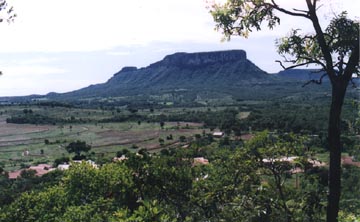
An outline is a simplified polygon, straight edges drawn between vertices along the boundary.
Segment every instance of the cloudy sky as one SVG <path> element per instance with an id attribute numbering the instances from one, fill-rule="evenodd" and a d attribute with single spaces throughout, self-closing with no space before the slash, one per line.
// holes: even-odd
<path id="1" fill-rule="evenodd" d="M 311 31 L 311 24 L 306 20 L 287 18 L 281 20 L 281 26 L 272 31 L 265 31 L 251 34 L 249 39 L 234 38 L 229 42 L 221 42 L 222 35 L 214 30 L 215 25 L 207 8 L 206 0 L 72 0 L 8 0 L 9 5 L 13 6 L 17 16 L 14 22 L 9 24 L 5 22 L 0 24 L 1 39 L 0 44 L 0 70 L 4 73 L 0 78 L 0 96 L 11 96 L 35 94 L 45 94 L 49 92 L 65 92 L 81 88 L 93 84 L 105 82 L 115 73 L 125 66 L 131 66 L 144 67 L 161 59 L 165 56 L 177 52 L 187 52 L 208 51 L 232 49 L 243 49 L 247 51 L 248 58 L 267 72 L 278 72 L 281 68 L 274 61 L 278 58 L 274 44 L 275 39 L 285 35 L 292 28 L 301 28 L 307 31 Z M 360 12 L 360 5 L 357 0 L 322 0 L 322 21 L 325 25 L 334 14 L 344 10 L 348 11 L 351 18 L 356 18 L 356 12 Z M 302 0 L 278 0 L 285 7 L 292 7 L 303 8 Z"/>

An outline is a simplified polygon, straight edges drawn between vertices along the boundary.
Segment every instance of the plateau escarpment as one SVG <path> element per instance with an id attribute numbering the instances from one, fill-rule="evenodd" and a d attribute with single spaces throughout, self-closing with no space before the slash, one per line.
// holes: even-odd
<path id="1" fill-rule="evenodd" d="M 69 93 L 75 96 L 91 97 L 96 96 L 115 96 L 131 94 L 140 92 L 143 93 L 149 91 L 185 89 L 191 90 L 195 89 L 199 90 L 204 89 L 213 89 L 234 88 L 247 85 L 256 84 L 269 83 L 275 78 L 259 68 L 246 58 L 246 52 L 242 50 L 231 50 L 229 51 L 203 52 L 197 53 L 177 53 L 167 56 L 162 60 L 152 64 L 145 68 L 125 67 L 106 82 L 106 83 L 94 85 Z"/>
<path id="2" fill-rule="evenodd" d="M 149 101 L 149 97 L 155 95 L 158 97 L 170 93 L 182 94 L 182 96 L 191 99 L 186 101 L 195 101 L 199 93 L 207 97 L 215 95 L 220 99 L 229 96 L 237 100 L 260 99 L 277 97 L 280 98 L 288 94 L 294 93 L 303 94 L 304 90 L 301 86 L 306 82 L 313 79 L 319 79 L 322 73 L 316 72 L 316 70 L 304 69 L 285 70 L 275 74 L 269 74 L 258 67 L 248 59 L 245 50 L 229 50 L 227 51 L 221 51 L 188 53 L 180 52 L 165 56 L 163 59 L 146 67 L 140 68 L 131 66 L 122 68 L 119 72 L 115 73 L 107 82 L 93 85 L 74 91 L 60 94 L 56 93 L 50 93 L 44 96 L 37 96 L 39 95 L 11 99 L 5 98 L 8 101 L 24 101 L 38 99 L 61 100 L 71 100 L 94 99 L 103 100 L 103 98 L 112 97 L 122 98 L 127 101 L 132 101 L 136 99 L 143 101 Z M 319 91 L 321 87 L 317 86 L 308 86 L 307 92 Z M 324 77 L 324 84 L 327 88 L 329 81 Z"/>

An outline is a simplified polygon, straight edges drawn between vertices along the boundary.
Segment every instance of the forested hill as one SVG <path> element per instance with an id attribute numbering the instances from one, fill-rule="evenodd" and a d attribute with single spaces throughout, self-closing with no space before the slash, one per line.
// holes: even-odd
<path id="1" fill-rule="evenodd" d="M 140 92 L 164 90 L 168 89 L 175 90 L 210 89 L 214 89 L 219 90 L 225 88 L 233 88 L 255 84 L 270 83 L 275 78 L 259 68 L 246 58 L 246 52 L 242 50 L 232 50 L 228 51 L 205 52 L 197 53 L 177 53 L 167 56 L 162 60 L 152 64 L 144 68 L 129 67 L 125 67 L 106 82 L 106 83 L 94 85 L 75 91 L 63 95 L 78 97 L 107 96 L 129 95 Z"/>
<path id="2" fill-rule="evenodd" d="M 319 72 L 319 70 L 313 69 L 292 69 L 288 70 L 280 71 L 276 76 L 280 78 L 278 79 L 285 80 L 291 80 L 302 81 L 319 80 L 324 72 Z M 328 81 L 328 77 L 327 76 L 323 78 L 323 81 L 327 82 Z"/>

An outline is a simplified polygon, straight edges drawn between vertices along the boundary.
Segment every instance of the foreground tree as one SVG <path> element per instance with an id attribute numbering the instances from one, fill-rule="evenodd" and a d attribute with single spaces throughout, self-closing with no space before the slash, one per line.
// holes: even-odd
<path id="1" fill-rule="evenodd" d="M 15 17 L 16 17 L 16 14 L 14 13 L 14 9 L 8 5 L 6 0 L 0 0 L 0 22 L 6 21 L 9 22 L 13 22 Z"/>
<path id="2" fill-rule="evenodd" d="M 9 7 L 6 0 L 0 0 L 0 23 L 4 21 L 11 22 L 13 22 L 16 15 L 14 12 L 13 7 Z M 0 75 L 2 75 L 2 73 L 0 70 Z"/>
<path id="3" fill-rule="evenodd" d="M 273 0 L 229 0 L 223 4 L 215 4 L 211 6 L 211 12 L 217 25 L 216 28 L 223 31 L 226 38 L 230 39 L 231 36 L 236 35 L 247 37 L 252 30 L 261 30 L 263 23 L 267 23 L 268 28 L 272 28 L 280 24 L 280 19 L 276 13 L 281 13 L 290 16 L 310 21 L 314 29 L 315 33 L 311 34 L 302 35 L 298 29 L 292 31 L 289 36 L 281 39 L 277 41 L 278 51 L 283 57 L 285 61 L 277 61 L 285 69 L 289 69 L 301 66 L 306 66 L 312 64 L 320 66 L 323 73 L 319 79 L 310 81 L 317 84 L 321 84 L 324 77 L 328 76 L 332 86 L 332 98 L 329 118 L 328 133 L 328 138 L 330 153 L 329 184 L 329 190 L 327 210 L 327 221 L 338 221 L 339 204 L 341 185 L 341 151 L 342 147 L 340 139 L 340 134 L 341 112 L 347 88 L 353 77 L 359 75 L 359 23 L 347 18 L 346 11 L 334 17 L 326 29 L 322 28 L 318 16 L 319 0 L 305 0 L 306 4 L 306 9 L 287 9 L 278 4 L 279 1 Z M 282 62 L 291 64 L 287 68 Z"/>

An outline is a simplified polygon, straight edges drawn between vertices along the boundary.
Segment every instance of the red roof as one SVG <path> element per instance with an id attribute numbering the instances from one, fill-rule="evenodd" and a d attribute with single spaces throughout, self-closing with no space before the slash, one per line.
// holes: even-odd
<path id="1" fill-rule="evenodd" d="M 344 157 L 342 157 L 342 164 L 345 165 L 351 165 L 355 166 L 360 167 L 360 162 L 354 162 L 352 157 L 348 156 Z"/>
<path id="2" fill-rule="evenodd" d="M 30 170 L 28 169 L 35 170 L 36 172 L 35 176 L 41 176 L 55 169 L 50 165 L 48 164 L 40 164 L 36 166 L 31 166 L 27 169 L 23 169 L 11 172 L 9 172 L 9 179 L 15 179 L 20 176 L 21 172 L 24 170 Z"/>
<path id="3" fill-rule="evenodd" d="M 249 140 L 253 138 L 255 136 L 252 134 L 244 134 L 240 136 L 241 138 L 241 139 L 245 140 Z"/>
<path id="4" fill-rule="evenodd" d="M 209 163 L 208 159 L 206 159 L 203 157 L 196 157 L 198 158 L 194 158 L 193 163 L 194 167 L 196 165 L 205 165 L 209 164 Z"/>

